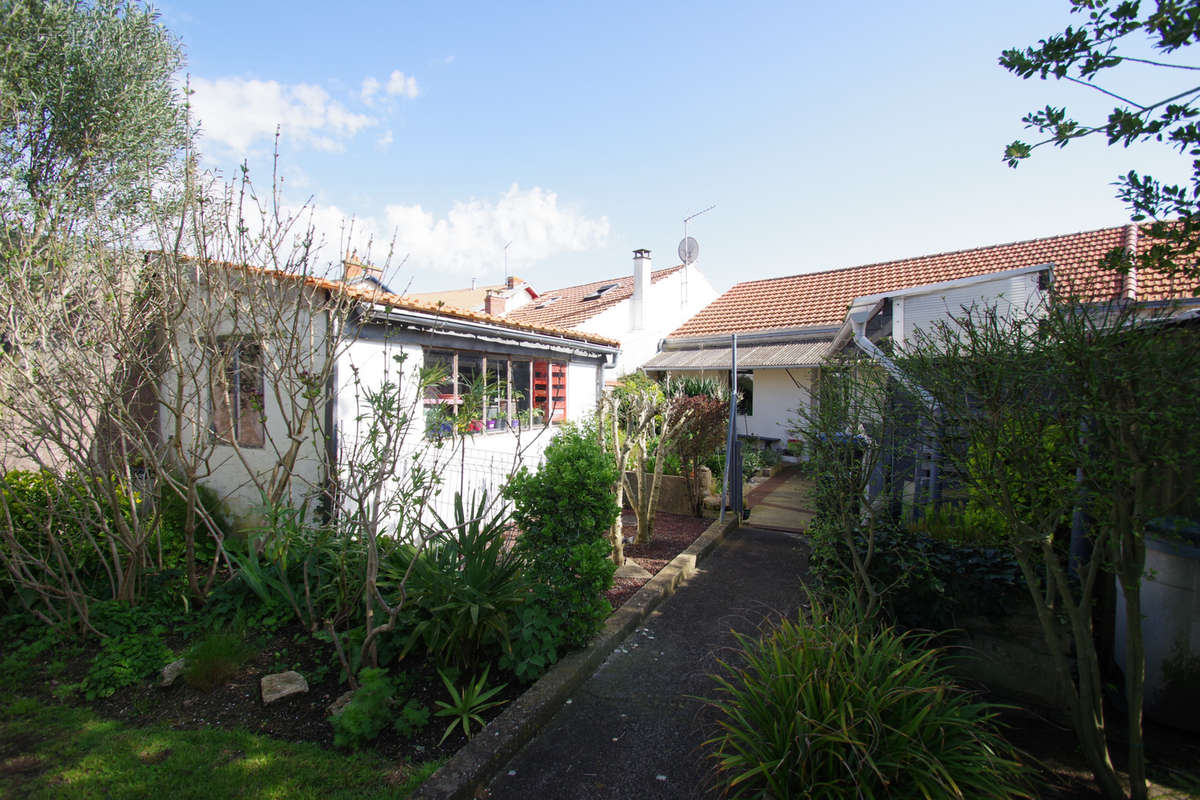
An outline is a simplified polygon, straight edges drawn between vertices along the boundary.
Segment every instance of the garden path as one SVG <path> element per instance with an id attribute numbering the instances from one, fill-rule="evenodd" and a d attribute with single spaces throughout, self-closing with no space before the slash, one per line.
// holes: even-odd
<path id="1" fill-rule="evenodd" d="M 709 769 L 701 744 L 712 733 L 710 714 L 697 697 L 713 693 L 714 685 L 710 675 L 735 643 L 734 632 L 751 633 L 768 620 L 797 611 L 809 552 L 799 537 L 784 532 L 745 528 L 732 531 L 692 577 L 619 646 L 530 743 L 498 772 L 484 796 L 494 800 L 544 798 L 691 798 L 708 796 Z"/>
<path id="2" fill-rule="evenodd" d="M 786 531 L 800 532 L 804 531 L 814 515 L 811 493 L 812 481 L 801 474 L 798 468 L 793 467 L 772 477 L 745 494 L 745 503 L 751 512 L 749 524 L 755 527 Z"/>

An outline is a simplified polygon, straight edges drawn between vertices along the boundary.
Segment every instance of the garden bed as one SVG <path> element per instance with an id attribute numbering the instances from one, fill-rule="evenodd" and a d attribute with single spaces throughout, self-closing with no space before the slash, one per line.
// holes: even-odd
<path id="1" fill-rule="evenodd" d="M 708 528 L 712 520 L 686 515 L 661 512 L 656 515 L 652 541 L 648 545 L 626 544 L 624 551 L 627 560 L 632 561 L 647 571 L 650 575 L 637 578 L 615 578 L 612 588 L 605 594 L 615 611 L 676 556 L 688 547 Z M 623 514 L 623 534 L 628 541 L 636 535 L 636 519 L 632 513 Z"/>

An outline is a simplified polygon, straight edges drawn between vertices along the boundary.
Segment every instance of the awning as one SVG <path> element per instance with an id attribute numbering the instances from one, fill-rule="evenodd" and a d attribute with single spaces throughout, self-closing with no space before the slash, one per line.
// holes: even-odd
<path id="1" fill-rule="evenodd" d="M 818 366 L 827 354 L 833 337 L 786 343 L 738 346 L 738 369 L 773 368 L 810 368 Z M 697 348 L 663 349 L 642 366 L 646 370 L 669 371 L 727 370 L 731 368 L 731 346 L 710 346 Z"/>

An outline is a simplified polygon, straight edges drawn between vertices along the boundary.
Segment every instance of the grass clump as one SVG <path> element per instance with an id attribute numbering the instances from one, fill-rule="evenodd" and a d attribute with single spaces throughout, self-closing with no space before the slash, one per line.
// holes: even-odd
<path id="1" fill-rule="evenodd" d="M 873 629 L 845 605 L 822 606 L 814 600 L 810 622 L 785 620 L 759 639 L 739 635 L 739 658 L 721 664 L 715 696 L 707 701 L 717 714 L 719 732 L 706 742 L 721 786 L 730 797 L 890 798 L 1030 798 L 1025 785 L 1027 771 L 995 728 L 993 707 L 974 700 L 950 681 L 925 636 Z"/>
<path id="2" fill-rule="evenodd" d="M 207 691 L 222 685 L 237 673 L 243 664 L 253 655 L 254 651 L 241 636 L 235 633 L 223 631 L 214 631 L 207 634 L 192 646 L 185 656 L 184 680 L 191 687 Z"/>

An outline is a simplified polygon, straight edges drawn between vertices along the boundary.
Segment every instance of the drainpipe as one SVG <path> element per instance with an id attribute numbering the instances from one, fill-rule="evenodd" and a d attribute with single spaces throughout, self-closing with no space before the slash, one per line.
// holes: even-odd
<path id="1" fill-rule="evenodd" d="M 922 387 L 916 384 L 884 353 L 865 335 L 866 325 L 872 315 L 873 308 L 860 307 L 849 312 L 848 319 L 851 325 L 852 337 L 856 345 L 884 367 L 887 372 L 906 388 L 919 396 L 924 404 L 934 414 L 935 426 L 940 418 L 940 409 L 931 394 Z M 939 455 L 935 436 L 930 455 L 929 500 L 936 504 L 940 499 L 940 490 L 938 469 Z"/>
<path id="2" fill-rule="evenodd" d="M 1138 278 L 1136 261 L 1138 242 L 1138 225 L 1134 223 L 1127 226 L 1125 230 L 1124 241 L 1124 247 L 1131 261 L 1131 266 L 1128 273 L 1124 277 L 1122 297 L 1125 301 L 1137 301 Z"/>
<path id="3" fill-rule="evenodd" d="M 724 522 L 726 503 L 730 489 L 731 470 L 733 465 L 737 400 L 737 334 L 731 334 L 731 369 L 730 412 L 727 436 L 726 464 L 723 477 L 721 509 L 719 521 Z"/>

